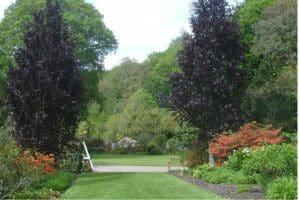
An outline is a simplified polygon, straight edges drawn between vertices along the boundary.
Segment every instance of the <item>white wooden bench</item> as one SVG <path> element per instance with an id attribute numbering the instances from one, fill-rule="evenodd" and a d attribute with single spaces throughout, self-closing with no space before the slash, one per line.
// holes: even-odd
<path id="1" fill-rule="evenodd" d="M 92 172 L 94 171 L 94 168 L 93 163 L 87 148 L 85 141 L 82 142 L 85 152 L 85 156 L 83 153 L 83 162 L 87 162 L 85 161 L 89 162 L 90 167 Z"/>

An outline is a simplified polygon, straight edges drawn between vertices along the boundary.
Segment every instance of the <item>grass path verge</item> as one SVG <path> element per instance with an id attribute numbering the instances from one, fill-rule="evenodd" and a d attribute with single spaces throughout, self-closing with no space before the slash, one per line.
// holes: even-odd
<path id="1" fill-rule="evenodd" d="M 85 173 L 80 175 L 72 187 L 65 192 L 61 198 L 62 199 L 224 199 L 208 191 L 200 189 L 195 186 L 168 174 L 160 173 L 99 173 L 87 174 Z"/>

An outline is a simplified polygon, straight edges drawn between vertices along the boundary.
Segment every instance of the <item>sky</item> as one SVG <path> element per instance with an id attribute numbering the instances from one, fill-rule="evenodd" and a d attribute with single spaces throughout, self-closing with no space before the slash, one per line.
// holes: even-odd
<path id="1" fill-rule="evenodd" d="M 85 0 L 94 5 L 97 10 L 104 16 L 104 21 L 107 27 L 112 30 L 118 42 L 118 49 L 114 52 L 106 56 L 104 64 L 106 70 L 110 69 L 119 64 L 123 57 L 133 58 L 140 62 L 144 61 L 150 53 L 164 51 L 172 40 L 181 35 L 182 31 L 190 31 L 189 22 L 191 0 Z M 4 11 L 14 0 L 0 0 L 0 19 L 4 16 Z M 230 5 L 237 0 L 229 0 Z"/>

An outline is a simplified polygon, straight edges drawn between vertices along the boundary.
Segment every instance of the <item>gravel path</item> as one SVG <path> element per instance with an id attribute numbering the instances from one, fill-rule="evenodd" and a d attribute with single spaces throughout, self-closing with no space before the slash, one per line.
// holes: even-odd
<path id="1" fill-rule="evenodd" d="M 169 173 L 177 177 L 195 185 L 201 188 L 203 188 L 212 192 L 230 199 L 265 199 L 265 198 L 260 187 L 253 185 L 251 190 L 252 191 L 243 193 L 239 193 L 238 194 L 236 185 L 228 184 L 211 184 L 206 182 L 199 179 L 197 179 L 191 176 L 186 176 L 188 175 L 182 176 L 180 175 L 176 172 Z"/>
<path id="2" fill-rule="evenodd" d="M 94 172 L 100 172 L 104 173 L 115 172 L 159 172 L 164 173 L 168 172 L 168 167 L 162 166 L 94 166 Z M 181 168 L 179 167 L 172 167 L 172 170 L 181 170 Z"/>

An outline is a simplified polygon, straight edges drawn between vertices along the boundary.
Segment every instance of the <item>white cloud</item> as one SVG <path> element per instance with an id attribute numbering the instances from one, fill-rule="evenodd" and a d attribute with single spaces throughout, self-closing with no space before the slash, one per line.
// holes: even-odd
<path id="1" fill-rule="evenodd" d="M 16 1 L 14 0 L 0 0 L 1 1 L 0 6 L 0 19 L 2 19 L 3 18 L 5 9 L 10 5 Z"/>
<path id="2" fill-rule="evenodd" d="M 105 61 L 105 68 L 109 69 L 118 64 L 123 57 L 128 57 L 135 58 L 141 62 L 147 57 L 147 55 L 154 51 L 162 51 L 167 48 L 172 39 L 173 39 L 180 35 L 182 29 L 189 29 L 188 19 L 191 0 L 109 0 L 89 0 L 104 16 L 104 21 L 108 28 L 113 31 L 119 43 L 119 47 L 115 54 L 108 55 Z"/>

